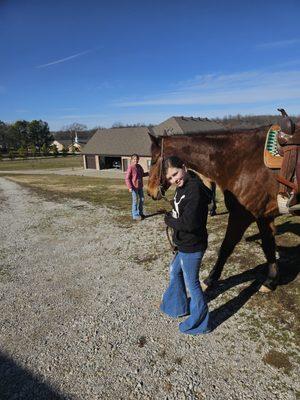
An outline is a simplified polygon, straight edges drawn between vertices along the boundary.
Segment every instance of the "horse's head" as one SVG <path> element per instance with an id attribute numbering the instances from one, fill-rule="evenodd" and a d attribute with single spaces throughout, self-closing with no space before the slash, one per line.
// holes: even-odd
<path id="1" fill-rule="evenodd" d="M 152 197 L 153 200 L 159 200 L 163 198 L 165 194 L 165 192 L 170 186 L 166 179 L 163 165 L 164 157 L 164 137 L 157 137 L 149 133 L 150 138 L 152 143 L 151 148 L 151 153 L 152 157 L 151 162 L 151 167 L 149 173 L 148 187 L 147 191 L 148 195 Z"/>

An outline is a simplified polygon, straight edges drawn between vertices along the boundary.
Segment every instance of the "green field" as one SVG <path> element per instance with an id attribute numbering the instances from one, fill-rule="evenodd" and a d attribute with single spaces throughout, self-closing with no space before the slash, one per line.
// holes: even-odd
<path id="1" fill-rule="evenodd" d="M 12 160 L 7 161 L 5 160 L 0 161 L 0 171 L 26 170 L 57 169 L 72 168 L 79 167 L 83 167 L 83 162 L 82 157 L 83 156 L 79 155 L 74 156 L 70 155 L 66 157 L 60 157 L 54 158 L 56 157 L 43 158 Z"/>

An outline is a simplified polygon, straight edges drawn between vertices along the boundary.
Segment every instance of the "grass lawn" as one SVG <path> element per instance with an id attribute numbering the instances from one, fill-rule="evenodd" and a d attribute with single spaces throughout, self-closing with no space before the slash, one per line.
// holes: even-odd
<path id="1" fill-rule="evenodd" d="M 11 180 L 31 189 L 42 196 L 51 200 L 62 200 L 65 198 L 77 199 L 87 201 L 97 205 L 104 206 L 122 211 L 128 211 L 128 216 L 130 215 L 131 203 L 131 195 L 126 187 L 123 179 L 114 179 L 97 177 L 75 176 L 69 176 L 49 174 L 41 175 L 33 175 L 27 174 L 25 175 L 12 175 L 14 176 L 5 175 Z M 170 209 L 169 205 L 164 201 L 156 202 L 147 197 L 145 189 L 145 209 L 147 213 L 155 213 L 164 208 Z M 169 197 L 170 199 L 172 196 L 171 190 Z"/>
<path id="2" fill-rule="evenodd" d="M 32 170 L 47 169 L 53 169 L 58 168 L 58 169 L 79 167 L 83 167 L 83 163 L 82 156 L 78 155 L 74 156 L 70 155 L 66 157 L 57 157 L 41 158 L 18 160 L 0 161 L 0 171 L 25 170 L 29 170 L 34 169 Z"/>

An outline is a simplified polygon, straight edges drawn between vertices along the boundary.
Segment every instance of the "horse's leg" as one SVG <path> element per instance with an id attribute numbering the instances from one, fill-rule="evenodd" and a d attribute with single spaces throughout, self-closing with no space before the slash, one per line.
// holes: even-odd
<path id="1" fill-rule="evenodd" d="M 261 292 L 268 292 L 275 289 L 278 281 L 278 274 L 279 276 L 278 267 L 276 261 L 276 252 L 275 233 L 274 218 L 270 217 L 271 218 L 261 218 L 257 220 L 257 224 L 261 235 L 262 247 L 268 263 L 268 274 L 267 278 L 263 284 L 260 289 Z"/>
<path id="2" fill-rule="evenodd" d="M 220 248 L 217 261 L 215 265 L 208 276 L 203 282 L 202 284 L 203 290 L 212 286 L 217 282 L 221 275 L 224 265 L 231 254 L 236 245 L 241 239 L 245 231 L 254 220 L 250 213 L 236 212 L 230 212 L 229 215 L 227 228 L 226 232 L 225 237 Z"/>

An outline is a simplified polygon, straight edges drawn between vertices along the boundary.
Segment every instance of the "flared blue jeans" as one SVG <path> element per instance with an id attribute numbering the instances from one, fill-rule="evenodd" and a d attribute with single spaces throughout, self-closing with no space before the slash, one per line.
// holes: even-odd
<path id="1" fill-rule="evenodd" d="M 178 251 L 170 265 L 170 280 L 169 285 L 162 298 L 162 302 L 160 308 L 164 313 L 174 318 L 182 316 L 189 315 L 187 319 L 179 324 L 179 330 L 183 333 L 196 335 L 197 334 L 207 333 L 209 330 L 209 313 L 207 304 L 203 294 L 199 280 L 199 271 L 201 262 L 204 252 L 185 253 Z M 187 295 L 187 288 L 191 297 L 189 299 Z"/>

